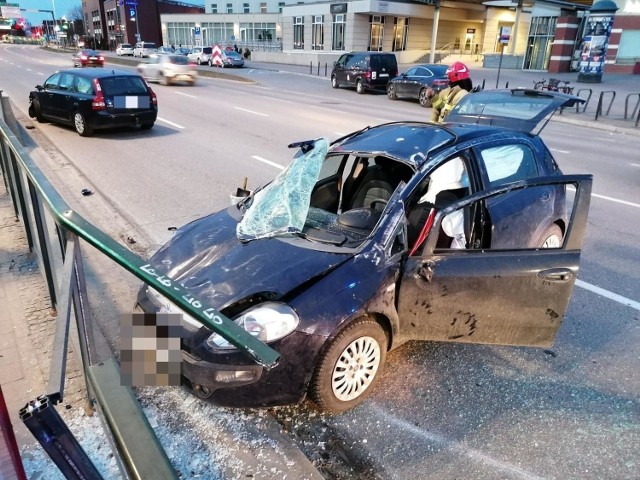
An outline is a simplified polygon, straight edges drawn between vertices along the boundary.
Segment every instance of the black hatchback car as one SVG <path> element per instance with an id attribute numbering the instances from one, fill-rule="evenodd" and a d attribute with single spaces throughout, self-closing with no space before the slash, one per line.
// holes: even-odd
<path id="1" fill-rule="evenodd" d="M 156 95 L 140 75 L 126 71 L 107 68 L 95 68 L 88 70 L 71 69 L 59 71 L 50 76 L 42 85 L 36 85 L 36 89 L 29 94 L 29 115 L 40 122 L 51 121 L 73 126 L 80 136 L 89 136 L 96 130 L 118 127 L 137 126 L 144 130 L 151 129 L 156 121 L 158 109 Z"/>
<path id="2" fill-rule="evenodd" d="M 224 314 L 282 355 L 276 367 L 269 369 L 259 366 L 224 338 L 183 313 L 183 377 L 197 394 L 226 406 L 270 406 L 302 401 L 308 393 L 323 410 L 341 411 L 359 404 L 376 384 L 388 351 L 410 340 L 499 344 L 545 347 L 551 345 L 563 319 L 578 271 L 581 245 L 586 225 L 592 180 L 590 175 L 563 175 L 544 142 L 530 131 L 556 109 L 582 100 L 567 95 L 526 90 L 483 92 L 466 96 L 449 115 L 450 124 L 399 122 L 364 128 L 331 143 L 324 139 L 305 142 L 291 163 L 273 182 L 232 206 L 183 226 L 149 261 L 155 273 L 184 286 L 194 298 Z M 171 300 L 152 287 L 144 286 L 138 294 L 138 305 L 145 312 L 181 312 Z"/>

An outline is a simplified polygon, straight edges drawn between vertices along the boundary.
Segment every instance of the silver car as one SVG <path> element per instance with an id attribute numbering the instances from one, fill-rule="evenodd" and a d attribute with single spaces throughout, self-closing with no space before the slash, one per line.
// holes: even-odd
<path id="1" fill-rule="evenodd" d="M 157 82 L 163 85 L 167 85 L 178 82 L 185 82 L 189 84 L 194 85 L 196 81 L 198 74 L 194 64 L 190 62 L 185 56 L 176 54 L 150 54 L 147 62 L 138 64 L 137 69 L 139 74 L 149 81 Z"/>
<path id="2" fill-rule="evenodd" d="M 242 68 L 244 65 L 244 60 L 243 56 L 239 53 L 235 51 L 231 50 L 223 50 L 221 55 L 222 63 L 220 66 L 223 68 L 232 67 Z"/>
<path id="3" fill-rule="evenodd" d="M 206 64 L 211 60 L 213 51 L 211 46 L 207 47 L 197 46 L 192 48 L 190 52 L 187 56 L 190 61 L 194 62 L 199 65 Z"/>
<path id="4" fill-rule="evenodd" d="M 120 56 L 128 55 L 133 56 L 134 52 L 134 49 L 132 45 L 128 43 L 122 43 L 117 46 L 116 51 L 117 55 Z"/>

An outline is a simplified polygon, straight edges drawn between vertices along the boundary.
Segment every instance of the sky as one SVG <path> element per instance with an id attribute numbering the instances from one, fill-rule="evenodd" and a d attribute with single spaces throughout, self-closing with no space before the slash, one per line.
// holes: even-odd
<path id="1" fill-rule="evenodd" d="M 82 4 L 81 0 L 5 0 L 9 3 L 18 3 L 21 9 L 36 10 L 54 10 L 57 20 L 63 16 L 68 16 L 70 9 L 75 6 L 81 6 Z M 51 13 L 25 12 L 23 10 L 22 15 L 33 25 L 41 25 L 43 20 L 46 19 L 51 20 Z"/>

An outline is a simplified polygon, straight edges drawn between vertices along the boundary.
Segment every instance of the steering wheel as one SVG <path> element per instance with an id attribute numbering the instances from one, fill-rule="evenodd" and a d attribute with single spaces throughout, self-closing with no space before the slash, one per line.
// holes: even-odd
<path id="1" fill-rule="evenodd" d="M 374 198 L 370 203 L 370 208 L 375 210 L 375 205 L 380 204 L 382 205 L 382 209 L 384 209 L 384 207 L 388 202 L 388 200 L 387 199 L 379 198 Z"/>

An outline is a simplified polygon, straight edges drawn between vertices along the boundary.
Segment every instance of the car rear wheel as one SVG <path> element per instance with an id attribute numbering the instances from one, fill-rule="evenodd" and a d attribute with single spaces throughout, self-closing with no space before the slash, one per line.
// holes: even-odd
<path id="1" fill-rule="evenodd" d="M 356 82 L 356 90 L 358 94 L 364 94 L 365 92 L 365 88 L 363 83 L 361 79 L 358 79 Z"/>
<path id="2" fill-rule="evenodd" d="M 77 133 L 81 136 L 86 137 L 92 135 L 93 132 L 91 128 L 87 125 L 85 117 L 79 112 L 74 113 L 74 126 Z"/>
<path id="3" fill-rule="evenodd" d="M 563 243 L 563 236 L 562 232 L 560 228 L 557 224 L 553 224 L 548 228 L 542 236 L 539 242 L 540 248 L 561 248 Z"/>
<path id="4" fill-rule="evenodd" d="M 213 67 L 213 63 L 211 59 L 209 59 L 208 64 L 209 67 Z"/>
<path id="5" fill-rule="evenodd" d="M 337 80 L 337 78 L 334 74 L 331 79 L 331 84 L 332 88 L 339 88 L 339 84 Z"/>
<path id="6" fill-rule="evenodd" d="M 397 95 L 395 87 L 396 86 L 392 83 L 390 83 L 387 87 L 387 94 L 388 98 L 392 100 L 396 100 L 397 99 Z"/>
<path id="7" fill-rule="evenodd" d="M 372 390 L 377 382 L 386 358 L 387 346 L 388 342 L 386 332 L 377 322 L 369 318 L 364 318 L 349 325 L 336 336 L 319 360 L 310 388 L 310 396 L 324 411 L 339 412 L 352 408 L 361 402 Z"/>
<path id="8" fill-rule="evenodd" d="M 419 95 L 419 102 L 421 106 L 426 108 L 431 107 L 432 102 L 431 101 L 427 94 L 427 90 L 428 89 L 424 88 L 420 90 Z"/>

